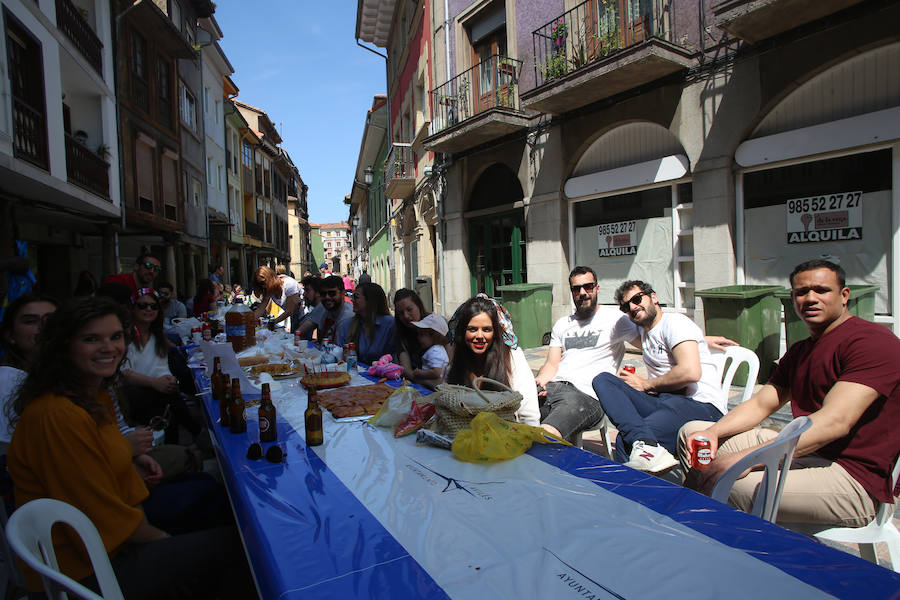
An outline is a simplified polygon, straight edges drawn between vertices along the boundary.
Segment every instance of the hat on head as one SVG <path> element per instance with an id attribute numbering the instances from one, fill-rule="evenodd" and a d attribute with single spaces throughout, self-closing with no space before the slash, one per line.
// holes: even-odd
<path id="1" fill-rule="evenodd" d="M 441 316 L 434 314 L 429 314 L 421 320 L 412 322 L 414 326 L 424 329 L 431 329 L 445 336 L 448 334 L 448 326 L 446 320 Z"/>

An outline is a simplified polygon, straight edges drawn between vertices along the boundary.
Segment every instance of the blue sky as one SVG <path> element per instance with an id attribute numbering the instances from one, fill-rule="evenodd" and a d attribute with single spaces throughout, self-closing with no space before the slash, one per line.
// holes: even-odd
<path id="1" fill-rule="evenodd" d="M 383 59 L 360 47 L 355 43 L 356 2 L 352 0 L 256 0 L 217 0 L 215 16 L 225 37 L 219 42 L 236 72 L 231 76 L 240 90 L 239 99 L 266 111 L 281 135 L 283 143 L 308 187 L 310 220 L 317 223 L 347 220 L 348 208 L 342 201 L 351 189 L 366 113 L 375 94 L 385 93 L 385 67 Z"/>

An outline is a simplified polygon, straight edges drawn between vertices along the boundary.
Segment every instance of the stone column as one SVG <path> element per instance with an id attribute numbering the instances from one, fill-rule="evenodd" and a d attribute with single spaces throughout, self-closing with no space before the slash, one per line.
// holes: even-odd
<path id="1" fill-rule="evenodd" d="M 176 285 L 175 280 L 177 272 L 177 265 L 175 249 L 174 245 L 171 243 L 167 243 L 165 247 L 165 255 L 163 258 L 163 266 L 166 279 L 174 285 Z M 176 287 L 175 294 L 177 295 L 178 290 Z"/>

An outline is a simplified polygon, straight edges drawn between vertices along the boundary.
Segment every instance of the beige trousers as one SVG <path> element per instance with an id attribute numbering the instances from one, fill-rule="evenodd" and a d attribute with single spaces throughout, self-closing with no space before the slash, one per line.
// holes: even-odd
<path id="1" fill-rule="evenodd" d="M 839 464 L 816 455 L 812 454 L 794 459 L 784 486 L 776 519 L 779 524 L 817 524 L 833 526 L 856 527 L 863 526 L 873 519 L 876 511 L 876 503 L 860 484 L 847 473 Z M 729 504 L 745 512 L 751 512 L 755 494 L 763 476 L 763 470 L 751 472 L 745 477 L 736 481 L 729 496 Z M 731 437 L 719 446 L 718 454 L 725 454 L 741 451 L 773 439 L 778 433 L 768 429 L 757 428 Z M 690 465 L 685 445 L 686 437 L 692 433 L 709 428 L 714 423 L 702 421 L 692 421 L 685 424 L 679 432 L 678 455 L 684 473 L 688 472 Z"/>

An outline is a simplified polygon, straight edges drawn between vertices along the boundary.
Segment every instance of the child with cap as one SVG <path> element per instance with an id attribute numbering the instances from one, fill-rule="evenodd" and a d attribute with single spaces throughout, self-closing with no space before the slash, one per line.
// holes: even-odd
<path id="1" fill-rule="evenodd" d="M 422 368 L 413 370 L 413 378 L 417 383 L 431 387 L 443 382 L 446 368 L 449 363 L 449 357 L 445 347 L 448 328 L 446 320 L 441 316 L 434 314 L 429 314 L 421 320 L 412 322 L 413 325 L 419 328 L 418 335 L 419 344 L 425 351 L 422 358 Z"/>

